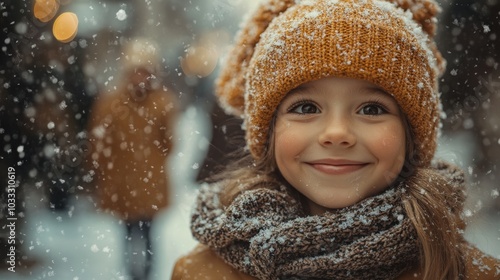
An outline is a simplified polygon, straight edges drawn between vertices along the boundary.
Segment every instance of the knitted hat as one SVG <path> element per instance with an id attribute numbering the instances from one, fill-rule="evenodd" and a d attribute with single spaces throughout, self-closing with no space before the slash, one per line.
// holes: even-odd
<path id="1" fill-rule="evenodd" d="M 407 116 L 415 136 L 415 148 L 419 163 L 428 166 L 435 152 L 439 118 L 438 78 L 444 69 L 444 61 L 434 43 L 436 16 L 440 9 L 433 0 L 396 0 L 390 1 L 374 0 L 265 0 L 243 25 L 237 36 L 234 47 L 227 57 L 216 84 L 216 92 L 221 106 L 228 112 L 243 118 L 247 144 L 252 156 L 257 159 L 263 156 L 266 148 L 270 123 L 274 113 L 280 102 L 288 92 L 303 83 L 330 76 L 363 79 L 376 84 L 392 95 Z"/>

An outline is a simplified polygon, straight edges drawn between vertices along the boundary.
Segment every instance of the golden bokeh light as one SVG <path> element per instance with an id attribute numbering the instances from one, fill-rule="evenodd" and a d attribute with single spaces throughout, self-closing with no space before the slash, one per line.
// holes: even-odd
<path id="1" fill-rule="evenodd" d="M 58 0 L 35 0 L 33 9 L 34 17 L 38 19 L 39 21 L 43 22 L 47 22 L 53 19 L 54 15 L 55 16 L 59 9 L 60 5 Z"/>
<path id="2" fill-rule="evenodd" d="M 191 46 L 186 52 L 186 54 L 182 60 L 181 58 L 181 66 L 185 74 L 189 76 L 194 76 L 205 77 L 209 75 L 213 72 L 217 65 L 218 58 L 218 54 L 215 48 L 200 46 Z"/>
<path id="3" fill-rule="evenodd" d="M 56 39 L 61 42 L 65 43 L 69 42 L 74 39 L 77 33 L 78 29 L 78 18 L 76 14 L 70 12 L 66 12 L 59 15 L 56 19 L 53 26 L 53 34 Z"/>

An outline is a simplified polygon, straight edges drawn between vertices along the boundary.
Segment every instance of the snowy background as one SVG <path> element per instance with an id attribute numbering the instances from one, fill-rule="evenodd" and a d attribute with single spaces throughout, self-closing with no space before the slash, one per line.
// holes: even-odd
<path id="1" fill-rule="evenodd" d="M 29 271 L 20 269 L 15 273 L 4 271 L 0 272 L 0 279 L 129 279 L 123 258 L 125 227 L 116 218 L 96 212 L 91 201 L 82 195 L 71 203 L 75 207 L 67 212 L 50 212 L 42 194 L 34 191 L 26 196 L 26 223 L 24 229 L 26 250 L 29 256 L 37 262 Z M 177 125 L 178 129 L 177 144 L 171 160 L 172 186 L 175 186 L 173 197 L 173 205 L 166 211 L 158 215 L 152 226 L 153 246 L 156 253 L 151 279 L 169 279 L 175 260 L 194 246 L 195 242 L 191 235 L 189 227 L 190 214 L 194 192 L 197 187 L 195 181 L 197 166 L 206 152 L 198 147 L 204 147 L 206 142 L 210 137 L 206 115 L 193 106 L 185 111 Z"/>

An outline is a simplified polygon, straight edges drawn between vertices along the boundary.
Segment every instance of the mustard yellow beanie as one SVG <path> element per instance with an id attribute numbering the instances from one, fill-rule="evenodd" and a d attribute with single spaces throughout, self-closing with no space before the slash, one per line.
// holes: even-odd
<path id="1" fill-rule="evenodd" d="M 438 78 L 444 69 L 444 61 L 433 40 L 436 26 L 436 16 L 441 9 L 433 0 L 285 0 L 265 0 L 244 23 L 236 38 L 234 47 L 226 57 L 216 84 L 216 92 L 220 104 L 227 112 L 243 118 L 247 145 L 253 157 L 258 159 L 265 155 L 272 117 L 279 103 L 289 91 L 303 83 L 331 76 L 364 79 L 380 86 L 394 97 L 406 115 L 415 136 L 415 147 L 418 164 L 428 165 L 435 153 L 440 115 L 440 106 L 438 90 Z"/>

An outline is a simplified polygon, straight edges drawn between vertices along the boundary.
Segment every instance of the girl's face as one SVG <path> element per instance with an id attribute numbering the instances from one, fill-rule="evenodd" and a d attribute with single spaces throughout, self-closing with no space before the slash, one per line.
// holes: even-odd
<path id="1" fill-rule="evenodd" d="M 395 100 L 376 85 L 366 81 L 346 78 L 329 77 L 303 84 L 290 92 L 283 100 L 277 110 L 274 140 L 275 158 L 278 168 L 285 179 L 306 198 L 311 214 L 320 214 L 330 209 L 341 208 L 354 204 L 365 198 L 378 194 L 390 185 L 402 169 L 405 158 L 405 131 L 402 114 Z"/>

